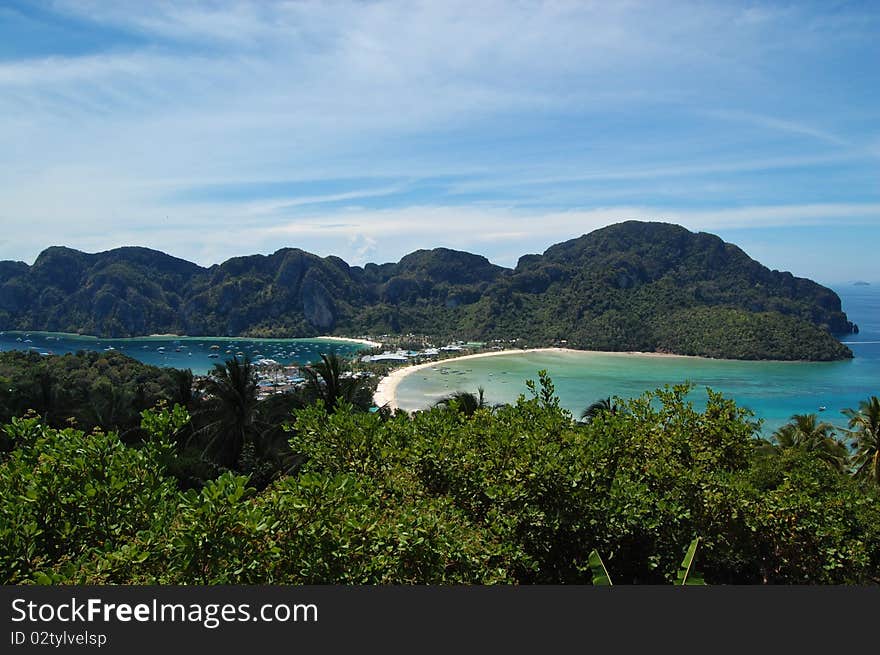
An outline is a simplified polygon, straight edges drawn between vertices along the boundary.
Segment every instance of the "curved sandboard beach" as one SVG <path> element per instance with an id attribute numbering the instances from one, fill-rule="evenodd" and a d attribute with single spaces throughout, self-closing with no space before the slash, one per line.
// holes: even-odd
<path id="1" fill-rule="evenodd" d="M 512 349 L 472 354 L 449 358 L 398 368 L 392 371 L 380 381 L 374 394 L 373 401 L 376 406 L 381 407 L 387 405 L 391 410 L 399 409 L 396 393 L 399 384 L 408 376 L 420 370 L 436 366 L 440 363 L 447 364 L 464 360 L 506 355 L 515 355 L 540 352 L 569 353 L 587 353 L 607 355 L 616 354 L 627 356 L 654 357 L 691 357 L 689 356 L 660 353 L 628 352 L 612 353 L 600 351 L 586 351 L 567 348 L 547 347 L 548 348 L 518 349 Z"/>

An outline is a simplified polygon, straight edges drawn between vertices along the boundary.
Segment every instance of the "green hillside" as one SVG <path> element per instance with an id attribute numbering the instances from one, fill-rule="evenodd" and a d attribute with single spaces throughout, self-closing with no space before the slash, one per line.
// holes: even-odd
<path id="1" fill-rule="evenodd" d="M 31 267 L 19 262 L 0 262 L 0 329 L 51 330 L 119 337 L 159 333 L 303 337 L 325 334 L 426 334 L 441 339 L 518 339 L 530 345 L 544 345 L 564 340 L 572 347 L 588 349 L 658 351 L 731 358 L 834 360 L 853 356 L 835 337 L 854 331 L 835 292 L 812 281 L 766 268 L 738 248 L 711 234 L 691 232 L 676 225 L 630 221 L 614 225 L 554 246 L 541 255 L 524 255 L 513 270 L 493 265 L 485 257 L 442 248 L 416 251 L 393 263 L 352 267 L 338 257 L 321 257 L 288 247 L 268 256 L 237 257 L 209 269 L 145 248 L 122 248 L 92 255 L 57 246 L 44 251 Z"/>

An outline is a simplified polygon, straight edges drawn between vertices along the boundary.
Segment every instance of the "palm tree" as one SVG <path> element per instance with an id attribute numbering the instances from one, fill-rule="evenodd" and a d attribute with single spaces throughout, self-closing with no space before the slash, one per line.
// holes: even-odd
<path id="1" fill-rule="evenodd" d="M 867 478 L 880 486 L 880 398 L 873 396 L 871 398 L 860 402 L 858 411 L 851 409 L 845 409 L 841 412 L 849 419 L 847 432 L 855 438 L 853 445 L 856 450 L 856 454 L 853 461 L 856 475 Z"/>
<path id="2" fill-rule="evenodd" d="M 209 420 L 196 434 L 208 434 L 208 442 L 203 452 L 203 457 L 211 450 L 216 452 L 220 461 L 226 466 L 234 467 L 238 462 L 246 442 L 254 439 L 258 431 L 254 421 L 254 416 L 257 403 L 257 377 L 256 372 L 249 359 L 232 358 L 221 364 L 215 364 L 213 371 L 204 384 L 204 389 L 209 398 L 205 412 Z"/>
<path id="3" fill-rule="evenodd" d="M 603 414 L 616 414 L 620 411 L 620 407 L 613 400 L 610 396 L 596 401 L 583 410 L 581 414 L 581 419 L 587 423 Z"/>
<path id="4" fill-rule="evenodd" d="M 820 422 L 816 414 L 797 414 L 792 416 L 789 423 L 776 430 L 773 435 L 778 448 L 783 449 L 798 449 L 816 454 L 818 458 L 825 462 L 834 469 L 842 472 L 848 463 L 849 455 L 845 445 L 837 439 L 834 433 L 834 426 L 827 422 Z"/>
<path id="5" fill-rule="evenodd" d="M 52 376 L 45 369 L 39 373 L 37 380 L 39 387 L 39 393 L 41 412 L 46 422 L 52 424 L 55 418 L 55 412 L 57 408 L 59 395 Z"/>
<path id="6" fill-rule="evenodd" d="M 477 394 L 469 392 L 461 391 L 453 393 L 436 402 L 434 406 L 449 408 L 455 407 L 458 412 L 470 417 L 474 415 L 478 410 L 490 407 L 485 399 L 485 389 L 479 386 Z"/>
<path id="7" fill-rule="evenodd" d="M 195 401 L 195 395 L 193 391 L 193 385 L 194 377 L 191 369 L 177 369 L 171 368 L 169 372 L 171 378 L 172 386 L 170 390 L 170 405 L 178 404 L 190 410 L 193 406 Z"/>
<path id="8" fill-rule="evenodd" d="M 361 389 L 361 384 L 359 380 L 353 377 L 344 377 L 346 366 L 336 353 L 329 354 L 321 354 L 321 361 L 304 368 L 310 386 L 317 397 L 323 401 L 327 411 L 332 413 L 342 402 L 352 403 L 356 401 Z"/>

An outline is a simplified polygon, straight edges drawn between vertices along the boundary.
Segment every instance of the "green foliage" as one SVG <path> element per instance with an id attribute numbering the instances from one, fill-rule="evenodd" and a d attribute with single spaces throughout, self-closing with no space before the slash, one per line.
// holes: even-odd
<path id="1" fill-rule="evenodd" d="M 705 585 L 702 575 L 692 568 L 700 538 L 695 538 L 689 545 L 676 577 L 675 584 L 681 586 L 696 586 Z M 588 563 L 593 575 L 592 582 L 593 586 L 613 586 L 609 573 L 598 552 L 594 549 L 589 553 Z"/>
<path id="2" fill-rule="evenodd" d="M 207 422 L 194 436 L 202 437 L 205 444 L 203 456 L 211 456 L 224 466 L 229 467 L 236 466 L 247 443 L 255 443 L 260 428 L 255 423 L 257 401 L 257 372 L 248 358 L 231 358 L 222 364 L 217 363 L 204 384 L 204 391 L 207 397 L 207 405 L 203 410 Z"/>
<path id="3" fill-rule="evenodd" d="M 439 407 L 444 407 L 454 411 L 461 412 L 468 416 L 472 416 L 476 411 L 489 408 L 490 407 L 485 398 L 485 391 L 481 386 L 476 394 L 462 391 L 454 393 L 437 401 L 435 405 Z"/>
<path id="4" fill-rule="evenodd" d="M 600 416 L 605 413 L 615 413 L 620 411 L 620 407 L 610 396 L 596 401 L 592 403 L 583 410 L 580 417 L 584 421 L 589 421 Z"/>
<path id="5" fill-rule="evenodd" d="M 155 530 L 174 503 L 174 486 L 150 451 L 126 447 L 115 433 L 85 433 L 70 428 L 59 430 L 47 427 L 37 417 L 12 422 L 5 430 L 15 446 L 0 468 L 0 582 L 17 583 L 37 580 L 38 574 L 62 576 L 74 580 L 82 562 L 96 559 L 123 546 L 140 533 Z"/>
<path id="6" fill-rule="evenodd" d="M 87 431 L 97 428 L 107 431 L 117 431 L 126 435 L 127 440 L 134 440 L 143 434 L 140 430 L 141 412 L 154 406 L 161 401 L 174 403 L 178 378 L 188 373 L 146 365 L 117 352 L 90 352 L 44 357 L 32 352 L 12 351 L 0 353 L 0 422 L 5 422 L 30 410 L 39 413 L 48 424 L 57 427 L 68 427 L 72 418 L 77 427 Z"/>
<path id="7" fill-rule="evenodd" d="M 848 434 L 854 438 L 853 446 L 856 450 L 854 465 L 858 476 L 880 487 L 880 398 L 874 396 L 860 403 L 858 410 L 848 409 L 843 410 L 843 414 L 848 418 Z"/>
<path id="8" fill-rule="evenodd" d="M 705 584 L 702 575 L 693 568 L 697 550 L 700 540 L 698 536 L 690 544 L 683 560 L 676 578 L 676 584 L 680 586 L 699 586 Z"/>
<path id="9" fill-rule="evenodd" d="M 815 414 L 792 416 L 790 422 L 777 430 L 773 436 L 778 448 L 783 449 L 798 449 L 813 454 L 835 470 L 844 471 L 848 467 L 849 453 L 845 445 L 835 437 L 833 425 L 819 420 Z"/>
<path id="10" fill-rule="evenodd" d="M 321 400 L 326 408 L 331 412 L 342 403 L 357 404 L 367 407 L 372 404 L 371 394 L 364 386 L 360 378 L 346 377 L 346 374 L 351 372 L 349 366 L 335 353 L 328 354 L 321 354 L 321 360 L 305 368 L 304 372 L 308 380 L 310 389 L 314 397 Z"/>
<path id="11" fill-rule="evenodd" d="M 613 586 L 610 576 L 600 556 L 594 548 L 588 556 L 588 563 L 593 575 L 592 578 L 592 584 L 595 586 Z"/>
<path id="12" fill-rule="evenodd" d="M 138 447 L 126 446 L 116 434 L 53 428 L 34 415 L 14 419 L 4 427 L 6 450 L 0 463 L 0 583 L 322 584 L 607 583 L 680 583 L 867 584 L 880 580 L 880 489 L 827 464 L 817 449 L 797 446 L 769 448 L 755 437 L 751 414 L 710 390 L 704 412 L 688 403 L 689 386 L 668 387 L 619 404 L 621 411 L 600 413 L 584 424 L 559 407 L 550 379 L 544 373 L 515 404 L 469 414 L 436 408 L 411 415 L 361 412 L 342 402 L 330 413 L 321 402 L 295 411 L 285 434 L 296 465 L 265 484 L 230 470 L 196 488 L 181 491 L 171 473 L 181 455 L 178 434 L 186 428 L 186 409 L 162 407 L 141 416 L 148 438 Z"/>

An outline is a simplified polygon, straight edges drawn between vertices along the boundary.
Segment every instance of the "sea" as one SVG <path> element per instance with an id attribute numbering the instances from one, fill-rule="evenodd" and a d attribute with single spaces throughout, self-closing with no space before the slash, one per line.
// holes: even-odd
<path id="1" fill-rule="evenodd" d="M 860 333 L 843 339 L 856 355 L 852 360 L 826 363 L 786 362 L 752 362 L 684 357 L 657 357 L 637 354 L 552 352 L 519 353 L 467 360 L 439 362 L 435 368 L 422 369 L 404 378 L 397 388 L 398 406 L 408 410 L 424 409 L 454 391 L 473 391 L 483 387 L 490 403 L 509 403 L 528 392 L 524 382 L 537 378 L 538 370 L 548 370 L 562 405 L 576 415 L 592 402 L 610 396 L 630 398 L 665 385 L 689 382 L 695 386 L 690 398 L 698 408 L 705 402 L 707 387 L 733 398 L 741 406 L 749 408 L 763 423 L 763 432 L 768 433 L 783 425 L 795 413 L 816 413 L 836 426 L 845 424 L 840 410 L 858 406 L 859 401 L 880 393 L 880 284 L 835 287 L 850 319 L 859 325 Z M 116 350 L 150 365 L 190 369 L 197 374 L 206 374 L 215 364 L 241 352 L 255 360 L 268 357 L 284 365 L 307 364 L 318 360 L 321 353 L 334 353 L 351 358 L 366 347 L 353 342 L 307 339 L 264 339 L 160 336 L 124 339 L 105 339 L 61 333 L 8 331 L 0 333 L 0 351 L 13 349 L 58 354 L 87 350 L 100 351 Z"/>
<path id="2" fill-rule="evenodd" d="M 547 369 L 563 406 L 577 416 L 594 401 L 610 396 L 631 398 L 666 385 L 689 382 L 695 385 L 690 397 L 696 407 L 705 406 L 706 387 L 721 392 L 752 412 L 763 421 L 762 432 L 768 434 L 788 421 L 793 414 L 816 413 L 824 420 L 838 426 L 846 426 L 841 409 L 857 407 L 860 401 L 872 395 L 880 395 L 880 284 L 835 287 L 850 320 L 859 325 L 860 333 L 843 339 L 856 356 L 852 360 L 826 363 L 788 362 L 753 362 L 685 357 L 659 357 L 633 354 L 552 352 L 521 353 L 438 363 L 436 367 L 419 370 L 403 379 L 397 388 L 397 400 L 400 407 L 409 410 L 423 409 L 455 391 L 475 391 L 482 386 L 490 403 L 513 403 L 521 393 L 528 395 L 525 380 L 537 380 L 537 371 Z"/>
<path id="3" fill-rule="evenodd" d="M 320 360 L 321 354 L 336 353 L 345 358 L 351 358 L 367 347 L 354 342 L 319 339 L 258 339 L 246 338 L 158 336 L 118 339 L 107 339 L 63 333 L 6 331 L 0 333 L 0 351 L 13 350 L 31 350 L 45 355 L 72 353 L 80 351 L 118 351 L 149 365 L 187 369 L 198 375 L 206 374 L 214 365 L 241 353 L 253 360 L 270 359 L 281 365 L 304 365 Z"/>

